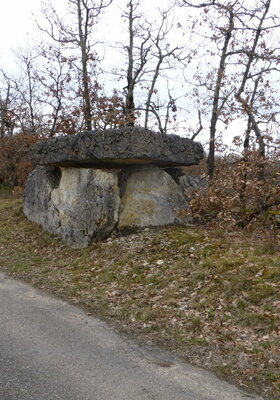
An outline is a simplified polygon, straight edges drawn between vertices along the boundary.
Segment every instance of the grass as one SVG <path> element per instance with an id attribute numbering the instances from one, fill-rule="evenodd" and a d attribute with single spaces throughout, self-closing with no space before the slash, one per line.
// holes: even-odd
<path id="1" fill-rule="evenodd" d="M 280 251 L 277 236 L 273 240 L 257 234 L 249 234 L 241 231 L 229 232 L 216 229 L 172 227 L 121 237 L 117 237 L 93 244 L 87 249 L 72 249 L 62 243 L 60 239 L 50 235 L 24 217 L 20 200 L 1 198 L 0 203 L 1 240 L 0 245 L 0 268 L 15 278 L 22 279 L 84 307 L 90 312 L 115 322 L 116 326 L 137 335 L 146 341 L 163 345 L 177 351 L 190 362 L 210 369 L 247 389 L 261 393 L 266 398 L 280 400 L 280 352 L 279 348 L 280 306 L 279 292 L 280 284 Z"/>

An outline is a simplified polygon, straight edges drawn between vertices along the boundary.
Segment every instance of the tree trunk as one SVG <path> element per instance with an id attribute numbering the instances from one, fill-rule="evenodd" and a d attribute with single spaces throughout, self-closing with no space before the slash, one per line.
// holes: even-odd
<path id="1" fill-rule="evenodd" d="M 261 76 L 256 80 L 254 90 L 252 97 L 251 102 L 249 102 L 241 96 L 244 94 L 246 84 L 249 78 L 250 74 L 251 68 L 256 57 L 256 51 L 259 40 L 261 37 L 263 29 L 263 25 L 271 4 L 271 0 L 267 0 L 264 4 L 264 11 L 257 28 L 252 47 L 250 51 L 243 76 L 243 78 L 239 89 L 235 96 L 236 99 L 241 105 L 248 117 L 251 128 L 255 133 L 259 147 L 259 153 L 261 158 L 265 158 L 265 145 L 264 140 L 257 122 L 254 113 L 253 107 L 254 101 L 254 97 L 256 93 L 257 87 Z"/>
<path id="2" fill-rule="evenodd" d="M 210 133 L 209 152 L 207 161 L 208 169 L 208 175 L 211 179 L 213 177 L 215 166 L 215 150 L 216 128 L 219 115 L 219 107 L 220 93 L 226 65 L 227 51 L 234 27 L 234 15 L 232 10 L 230 10 L 229 22 L 229 26 L 225 34 L 224 43 L 220 60 L 215 87 L 214 96 L 212 106 L 212 113 L 210 127 Z"/>
<path id="3" fill-rule="evenodd" d="M 86 131 L 91 131 L 92 129 L 91 101 L 90 98 L 90 90 L 89 86 L 90 80 L 88 72 L 88 55 L 87 42 L 88 37 L 87 33 L 88 25 L 88 14 L 90 10 L 86 9 L 86 19 L 84 23 L 83 20 L 81 5 L 81 0 L 78 0 L 77 4 L 78 10 L 78 18 L 80 50 L 81 50 L 82 75 L 82 92 L 84 112 L 85 125 Z M 83 28 L 83 23 L 84 25 L 84 31 Z"/>
<path id="4" fill-rule="evenodd" d="M 127 47 L 128 55 L 127 83 L 127 91 L 125 101 L 125 126 L 134 126 L 135 122 L 135 112 L 134 93 L 134 89 L 135 83 L 133 75 L 134 61 L 133 55 L 134 41 L 133 20 L 134 22 L 133 9 L 133 3 L 134 2 L 130 1 L 128 7 L 129 5 L 129 13 L 128 17 L 129 23 L 129 46 Z"/>

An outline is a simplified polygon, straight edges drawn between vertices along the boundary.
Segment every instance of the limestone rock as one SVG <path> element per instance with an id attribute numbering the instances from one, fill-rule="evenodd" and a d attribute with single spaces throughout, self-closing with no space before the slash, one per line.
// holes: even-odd
<path id="1" fill-rule="evenodd" d="M 207 179 L 197 175 L 183 175 L 178 178 L 179 182 L 178 181 L 180 188 L 184 191 L 196 190 L 204 188 L 208 186 L 208 181 Z"/>
<path id="2" fill-rule="evenodd" d="M 83 167 L 106 168 L 115 168 L 138 164 L 153 164 L 162 166 L 187 165 L 198 164 L 203 155 L 203 149 L 201 144 L 180 136 L 157 133 L 138 127 L 126 127 L 118 129 L 99 130 L 61 137 L 53 138 L 45 142 L 40 142 L 33 145 L 30 150 L 30 157 L 34 164 L 53 166 Z"/>
<path id="3" fill-rule="evenodd" d="M 180 189 L 176 183 L 167 172 L 157 167 L 151 166 L 147 167 L 131 168 L 129 174 L 126 170 L 126 175 L 121 178 L 121 187 L 124 194 L 121 200 L 121 204 L 118 227 L 119 230 L 129 230 L 135 228 L 154 226 L 161 226 L 171 224 L 190 222 L 190 221 L 180 216 L 179 212 L 188 208 L 188 205 Z"/>
<path id="4" fill-rule="evenodd" d="M 193 192 L 193 191 L 200 190 L 207 187 L 209 183 L 207 178 L 197 175 L 191 175 L 187 174 L 180 169 L 180 167 L 173 167 L 171 168 L 166 168 L 165 170 L 175 181 L 178 185 L 182 191 L 187 201 L 191 200 Z"/>
<path id="5" fill-rule="evenodd" d="M 57 234 L 60 225 L 60 221 L 58 211 L 50 201 L 50 197 L 53 190 L 58 187 L 61 177 L 61 173 L 59 168 L 51 167 L 43 167 L 39 166 L 30 173 L 25 186 L 24 197 L 23 210 L 28 219 L 43 226 L 43 229 L 53 234 Z"/>
<path id="6" fill-rule="evenodd" d="M 64 241 L 74 247 L 87 247 L 93 240 L 102 239 L 109 235 L 115 227 L 117 223 L 120 200 L 119 196 L 118 179 L 116 174 L 107 171 L 94 169 L 61 168 L 61 177 L 58 184 L 53 182 L 53 171 L 57 171 L 57 169 L 50 170 L 48 167 L 37 167 L 28 180 L 26 187 L 24 203 L 24 211 L 28 218 L 35 222 L 41 224 L 43 228 L 51 233 L 61 236 Z M 35 192 L 35 199 L 31 198 Z"/>

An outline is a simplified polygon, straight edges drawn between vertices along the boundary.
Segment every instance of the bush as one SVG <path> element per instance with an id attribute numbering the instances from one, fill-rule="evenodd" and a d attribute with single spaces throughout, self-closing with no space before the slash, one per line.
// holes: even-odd
<path id="1" fill-rule="evenodd" d="M 0 185 L 7 185 L 11 187 L 20 186 L 24 185 L 29 173 L 32 169 L 32 166 L 28 156 L 28 150 L 31 145 L 35 143 L 41 139 L 36 135 L 28 133 L 22 133 L 10 136 L 6 136 L 0 139 Z"/>
<path id="2" fill-rule="evenodd" d="M 194 192 L 190 204 L 192 216 L 196 222 L 213 222 L 223 225 L 238 225 L 243 227 L 258 223 L 265 225 L 280 225 L 280 165 L 276 158 L 272 157 L 265 159 L 260 158 L 257 152 L 251 152 L 242 158 L 235 156 L 225 157 L 218 160 L 215 175 L 207 187 Z"/>

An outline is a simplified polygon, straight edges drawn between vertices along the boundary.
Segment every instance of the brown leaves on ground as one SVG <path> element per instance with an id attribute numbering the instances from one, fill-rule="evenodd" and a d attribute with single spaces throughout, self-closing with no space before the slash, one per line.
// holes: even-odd
<path id="1" fill-rule="evenodd" d="M 124 237 L 116 236 L 85 249 L 79 250 L 69 248 L 24 218 L 19 200 L 1 200 L 0 207 L 1 238 L 0 251 L 0 267 L 15 277 L 23 279 L 86 307 L 88 311 L 112 320 L 120 327 L 141 337 L 146 341 L 163 345 L 176 350 L 192 363 L 211 369 L 246 388 L 258 391 L 268 398 L 279 399 L 280 391 L 280 353 L 279 348 L 280 308 L 279 289 L 280 285 L 279 236 L 261 232 L 252 234 L 242 231 L 230 231 L 217 229 L 172 227 L 159 230 L 149 230 Z"/>

